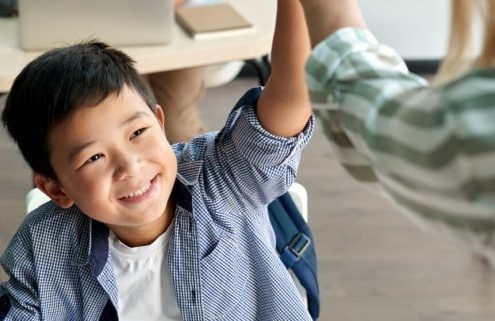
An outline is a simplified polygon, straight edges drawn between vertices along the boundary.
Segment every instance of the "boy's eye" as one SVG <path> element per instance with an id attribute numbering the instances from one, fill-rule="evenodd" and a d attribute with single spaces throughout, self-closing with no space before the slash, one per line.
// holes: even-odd
<path id="1" fill-rule="evenodd" d="M 96 154 L 92 156 L 85 162 L 85 164 L 89 164 L 95 162 L 104 156 L 102 155 L 104 154 Z"/>
<path id="2" fill-rule="evenodd" d="M 142 128 L 140 129 L 139 129 L 133 132 L 130 138 L 131 139 L 135 138 L 135 137 L 139 136 L 144 133 L 147 129 L 148 128 Z"/>

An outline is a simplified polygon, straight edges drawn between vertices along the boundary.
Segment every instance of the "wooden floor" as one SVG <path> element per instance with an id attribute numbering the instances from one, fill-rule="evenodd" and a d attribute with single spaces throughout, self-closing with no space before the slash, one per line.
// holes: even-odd
<path id="1" fill-rule="evenodd" d="M 479 259 L 467 252 L 420 230 L 382 198 L 371 193 L 350 179 L 336 163 L 319 128 L 312 142 L 307 148 L 299 170 L 298 181 L 306 187 L 309 193 L 309 219 L 316 238 L 319 261 L 319 275 L 322 305 L 320 321 L 476 321 L 495 320 L 495 273 Z M 29 171 L 2 129 L 0 133 L 0 252 L 4 249 L 24 215 L 24 197 L 30 186 Z M 202 114 L 212 130 L 221 126 L 229 109 L 244 90 L 256 84 L 255 80 L 241 79 L 222 87 L 209 90 L 203 103 Z M 0 272 L 0 280 L 5 280 L 5 275 Z"/>

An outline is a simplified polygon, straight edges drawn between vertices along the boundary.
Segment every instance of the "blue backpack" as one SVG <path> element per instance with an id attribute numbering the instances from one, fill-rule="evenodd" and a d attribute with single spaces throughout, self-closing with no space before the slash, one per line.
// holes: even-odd
<path id="1" fill-rule="evenodd" d="M 317 275 L 317 261 L 315 248 L 312 234 L 309 227 L 294 203 L 290 194 L 287 192 L 268 205 L 268 209 L 269 217 L 276 236 L 276 248 L 284 265 L 293 272 L 306 291 L 307 297 L 308 309 L 311 316 L 315 321 L 318 317 L 320 308 L 319 297 L 319 289 Z"/>

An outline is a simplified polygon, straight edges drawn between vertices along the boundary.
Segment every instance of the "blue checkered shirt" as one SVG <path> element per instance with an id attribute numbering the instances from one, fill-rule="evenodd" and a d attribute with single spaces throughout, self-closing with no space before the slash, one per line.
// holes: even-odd
<path id="1" fill-rule="evenodd" d="M 177 203 L 174 221 L 170 228 L 170 245 L 166 254 L 176 297 L 183 320 L 261 320 L 299 321 L 312 320 L 288 273 L 274 249 L 271 226 L 266 211 L 266 205 L 289 188 L 295 178 L 302 148 L 308 143 L 313 131 L 313 117 L 309 122 L 305 130 L 296 137 L 283 138 L 272 135 L 263 129 L 257 119 L 254 108 L 261 89 L 256 88 L 247 92 L 229 115 L 226 125 L 219 133 L 211 133 L 195 139 L 187 144 L 178 144 L 173 146 L 178 159 L 178 174 L 173 193 Z M 108 245 L 108 227 L 87 217 L 76 206 L 63 210 L 50 201 L 28 215 L 4 253 L 1 262 L 10 279 L 0 286 L 0 320 L 117 320 L 118 293 Z"/>

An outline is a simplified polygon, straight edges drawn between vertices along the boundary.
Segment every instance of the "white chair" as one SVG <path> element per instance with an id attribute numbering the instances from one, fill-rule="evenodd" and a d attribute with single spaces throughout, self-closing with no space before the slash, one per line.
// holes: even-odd
<path id="1" fill-rule="evenodd" d="M 30 190 L 26 196 L 26 212 L 28 213 L 47 202 L 51 199 L 50 198 L 38 188 L 32 188 L 34 189 Z"/>
<path id="2" fill-rule="evenodd" d="M 244 65 L 244 61 L 234 61 L 230 62 L 204 66 L 205 85 L 207 88 L 216 87 L 223 85 L 233 80 L 237 76 Z"/>
<path id="3" fill-rule="evenodd" d="M 290 186 L 289 192 L 291 196 L 294 203 L 300 212 L 302 216 L 307 223 L 308 219 L 308 198 L 307 191 L 304 186 L 296 182 L 295 181 L 291 187 Z M 307 298 L 306 291 L 292 271 L 288 271 L 294 281 L 296 287 L 300 293 L 303 300 L 307 307 Z"/>
<path id="4" fill-rule="evenodd" d="M 289 192 L 296 206 L 301 213 L 301 214 L 306 222 L 308 221 L 308 197 L 307 192 L 304 186 L 296 182 L 295 181 L 291 187 L 290 186 Z"/>

